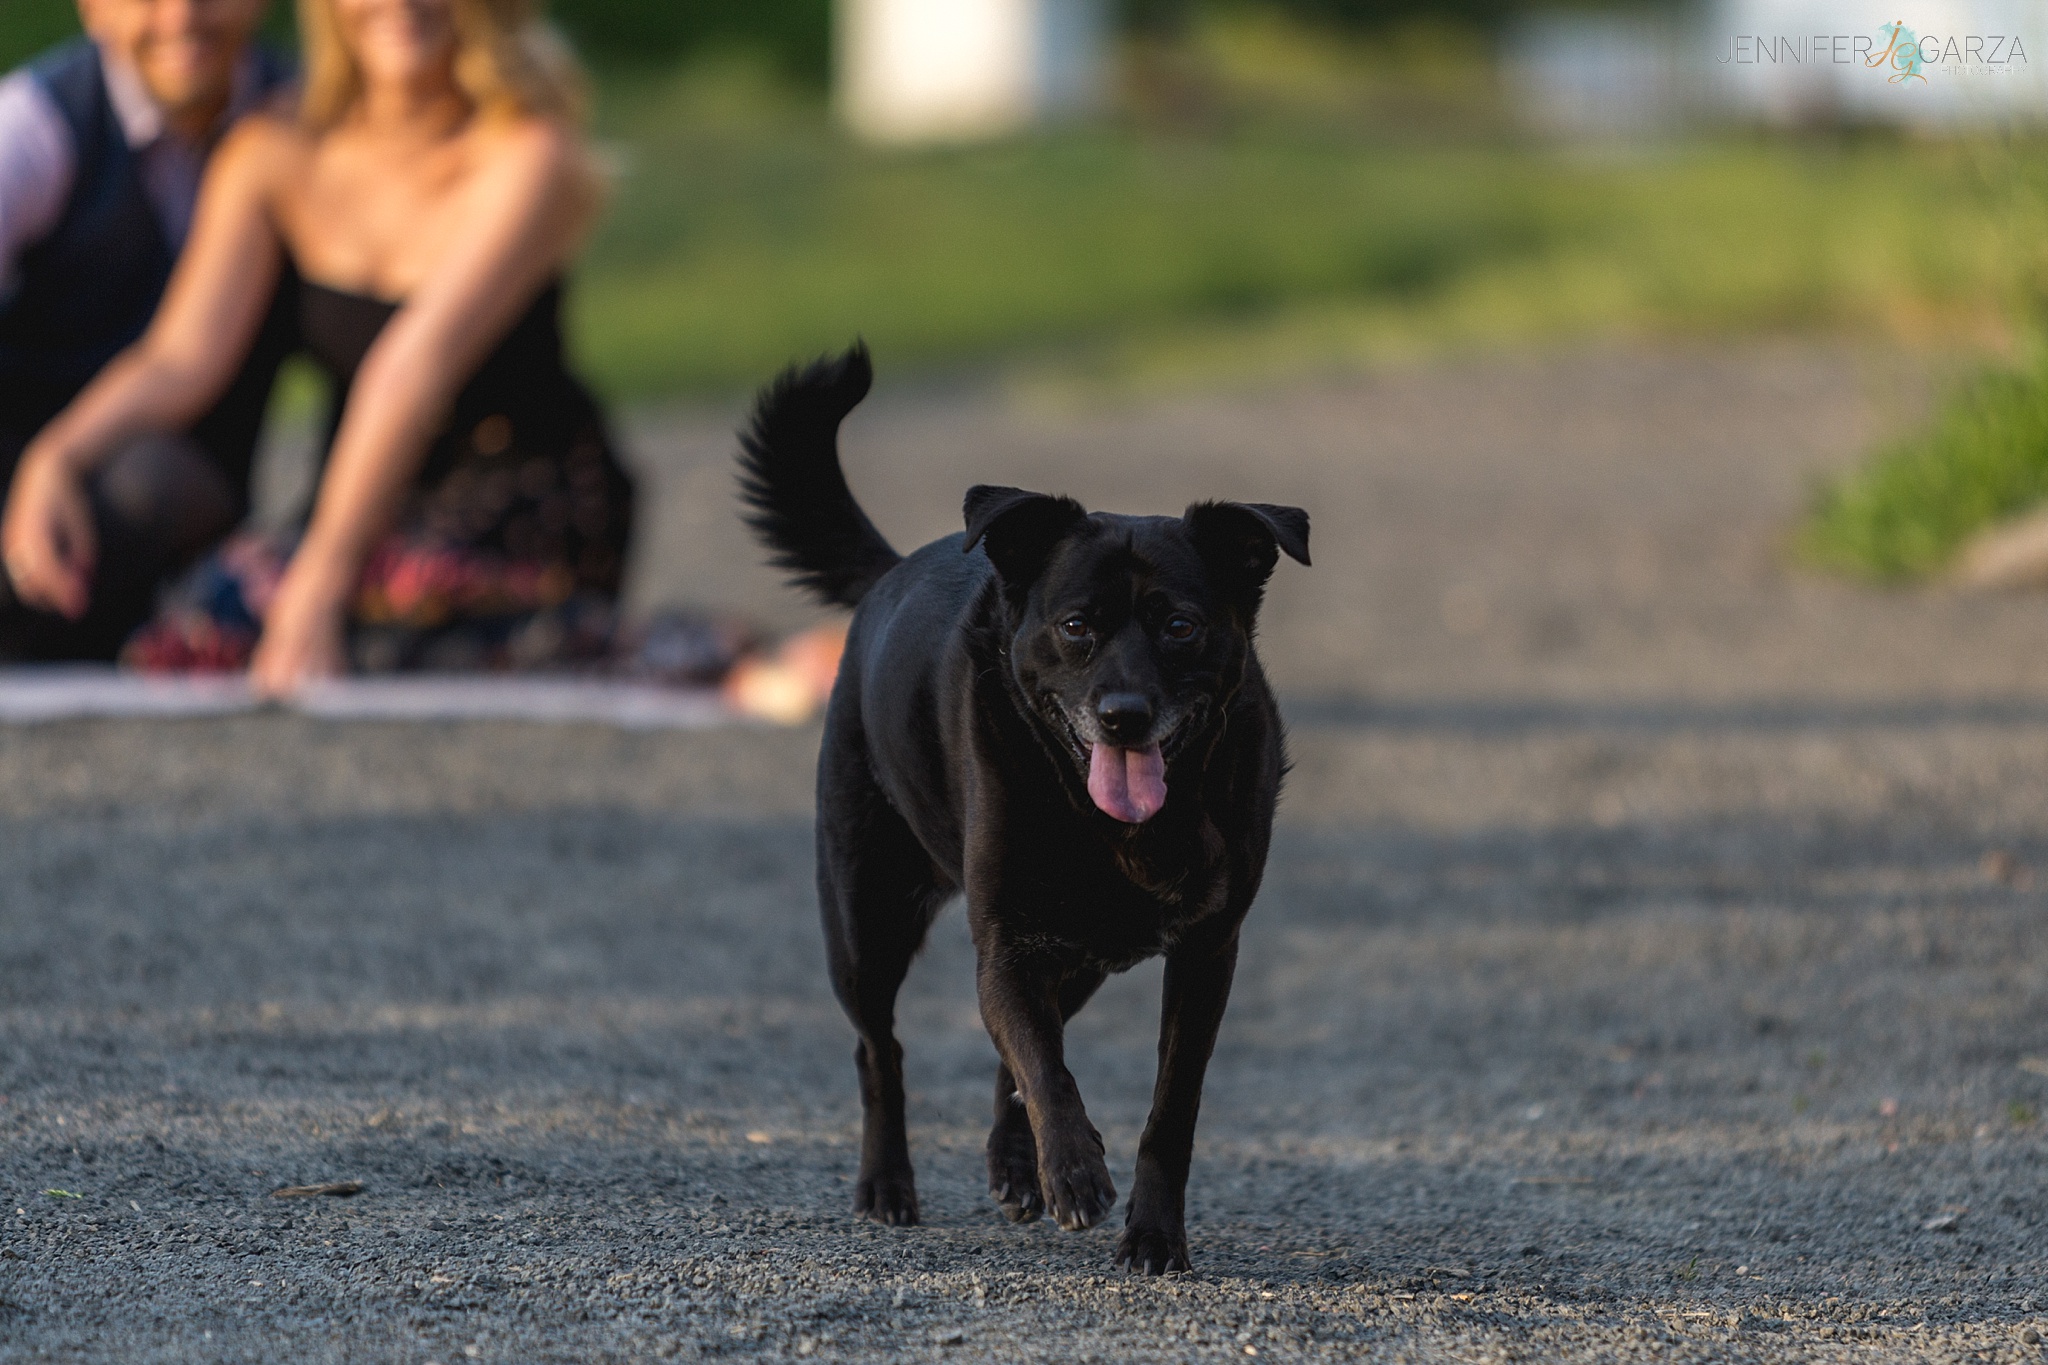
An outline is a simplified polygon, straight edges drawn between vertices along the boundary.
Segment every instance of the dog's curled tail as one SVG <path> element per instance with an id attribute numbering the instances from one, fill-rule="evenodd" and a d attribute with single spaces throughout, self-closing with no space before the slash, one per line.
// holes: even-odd
<path id="1" fill-rule="evenodd" d="M 838 458 L 837 431 L 842 420 L 866 395 L 872 383 L 872 364 L 865 343 L 858 341 L 844 354 L 787 369 L 759 392 L 748 427 L 740 433 L 740 494 L 747 523 L 772 551 L 771 563 L 790 572 L 793 581 L 829 604 L 853 607 L 900 558 L 857 504 L 847 484 Z"/>

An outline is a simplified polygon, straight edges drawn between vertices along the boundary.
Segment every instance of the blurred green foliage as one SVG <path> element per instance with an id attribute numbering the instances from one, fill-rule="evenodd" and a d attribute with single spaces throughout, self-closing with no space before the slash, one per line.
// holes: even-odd
<path id="1" fill-rule="evenodd" d="M 1862 466 L 1820 488 L 1800 537 L 1800 551 L 1813 564 L 1881 581 L 1922 578 L 1944 571 L 1975 532 L 2048 500 L 2048 253 L 2042 246 L 2048 222 L 2048 167 L 2039 137 L 1990 135 L 1955 144 L 1947 150 L 1948 179 L 1975 217 L 1983 268 L 1969 284 L 1953 275 L 1944 293 L 1973 290 L 1984 296 L 2000 332 L 2022 343 L 1957 387 L 1922 428 L 1882 447 Z"/>
<path id="2" fill-rule="evenodd" d="M 828 82 L 831 57 L 831 0 L 553 0 L 548 12 L 591 60 L 601 65 L 653 66 L 674 63 L 679 57 L 719 48 L 742 49 L 767 60 L 785 77 L 818 89 Z"/>
<path id="3" fill-rule="evenodd" d="M 769 60 L 784 77 L 820 89 L 829 75 L 832 0 L 554 0 L 543 7 L 593 61 L 601 65 L 663 66 L 695 52 L 727 46 L 749 50 Z M 71 0 L 0 0 L 0 70 L 11 68 L 46 47 L 78 32 L 77 12 Z M 292 0 L 273 0 L 265 26 L 271 37 L 289 42 L 294 29 Z"/>
<path id="4" fill-rule="evenodd" d="M 12 68 L 43 50 L 80 32 L 76 6 L 69 0 L 0 0 L 0 72 Z M 272 0 L 264 23 L 264 34 L 270 41 L 289 51 L 295 44 L 295 23 L 290 0 Z"/>
<path id="5" fill-rule="evenodd" d="M 1356 31 L 1389 30 L 1421 22 L 1463 24 L 1491 28 L 1536 9 L 1676 9 L 1668 0 L 1551 0 L 1120 0 L 1117 11 L 1126 29 L 1168 33 L 1211 15 L 1250 11 L 1272 11 L 1298 22 Z"/>
<path id="6" fill-rule="evenodd" d="M 786 77 L 822 90 L 830 71 L 833 0 L 546 0 L 545 9 L 591 59 L 601 65 L 657 66 L 719 48 L 741 48 L 767 60 Z M 1555 8 L 1558 0 L 1112 0 L 1125 28 L 1143 31 L 1175 31 L 1206 14 L 1264 10 L 1308 22 L 1366 31 L 1386 30 L 1423 20 L 1489 27 L 1512 15 L 1538 7 Z M 78 29 L 71 0 L 0 0 L 0 69 L 7 69 Z M 290 36 L 291 0 L 274 0 L 270 26 L 274 36 Z M 1661 0 L 1594 0 L 1608 7 L 1656 5 Z"/>
<path id="7" fill-rule="evenodd" d="M 1930 576 L 1945 568 L 1972 533 L 2048 499 L 2048 356 L 2022 368 L 1997 368 L 1975 378 L 1953 393 L 1927 428 L 1885 448 L 1863 468 L 1824 489 L 1802 534 L 1802 549 L 1810 562 L 1881 581 Z"/>
<path id="8" fill-rule="evenodd" d="M 10 69 L 46 47 L 76 34 L 79 30 L 76 8 L 67 0 L 0 0 L 0 70 Z"/>

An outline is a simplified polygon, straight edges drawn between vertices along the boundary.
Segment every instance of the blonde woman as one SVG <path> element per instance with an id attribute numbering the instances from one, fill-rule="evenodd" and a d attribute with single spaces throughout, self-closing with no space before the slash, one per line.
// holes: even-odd
<path id="1" fill-rule="evenodd" d="M 248 667 L 257 688 L 276 695 L 347 668 L 351 642 L 383 629 L 392 664 L 497 662 L 556 651 L 617 600 L 632 497 L 590 397 L 563 366 L 557 320 L 559 277 L 593 216 L 598 189 L 575 125 L 579 88 L 573 67 L 520 0 L 300 0 L 307 80 L 298 114 L 250 117 L 230 135 L 208 168 L 189 242 L 150 328 L 30 443 L 17 470 L 0 535 L 18 596 L 75 616 L 91 591 L 93 523 L 85 486 L 107 453 L 146 432 L 182 429 L 231 381 L 277 289 L 295 291 L 301 345 L 335 377 L 342 398 L 309 521 L 280 574 L 242 582 L 261 632 Z"/>

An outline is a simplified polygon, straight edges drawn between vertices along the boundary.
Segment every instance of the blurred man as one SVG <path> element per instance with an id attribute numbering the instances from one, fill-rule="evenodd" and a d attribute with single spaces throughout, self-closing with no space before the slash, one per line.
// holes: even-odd
<path id="1" fill-rule="evenodd" d="M 77 0 L 85 36 L 61 45 L 0 80 L 0 487 L 10 486 L 22 447 L 117 353 L 139 336 L 153 314 L 189 228 L 206 159 L 233 120 L 274 97 L 289 76 L 286 64 L 251 41 L 268 0 Z M 264 407 L 282 350 L 284 318 L 274 315 L 231 392 L 186 436 L 149 438 L 111 460 L 90 489 L 98 535 L 96 584 L 89 604 L 73 617 L 31 610 L 0 587 L 0 659 L 112 658 L 129 630 L 148 614 L 159 579 L 230 530 L 246 510 L 249 469 Z"/>

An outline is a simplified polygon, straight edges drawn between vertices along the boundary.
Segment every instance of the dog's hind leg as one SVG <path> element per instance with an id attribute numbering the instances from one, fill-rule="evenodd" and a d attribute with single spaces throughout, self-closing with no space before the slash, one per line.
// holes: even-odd
<path id="1" fill-rule="evenodd" d="M 1011 1222 L 1026 1223 L 1037 1220 L 1044 1213 L 1044 1201 L 1039 1180 L 1037 1150 L 1026 1107 L 1008 1065 L 1000 1062 L 996 1075 L 994 1120 L 986 1151 L 991 1194 Z M 1062 984 L 1059 1001 L 1063 1023 L 1070 1020 L 1105 981 L 1107 972 L 1087 968 Z"/>
<path id="2" fill-rule="evenodd" d="M 833 986 L 859 1036 L 856 1057 L 863 1110 L 863 1135 L 854 1211 L 884 1225 L 912 1225 L 918 1221 L 918 1202 L 908 1146 L 901 1047 L 894 1036 L 894 1008 L 898 990 L 949 888 L 940 882 L 928 855 L 867 775 L 865 757 L 857 752 L 836 755 L 829 739 L 821 768 L 818 867 L 822 912 Z"/>

